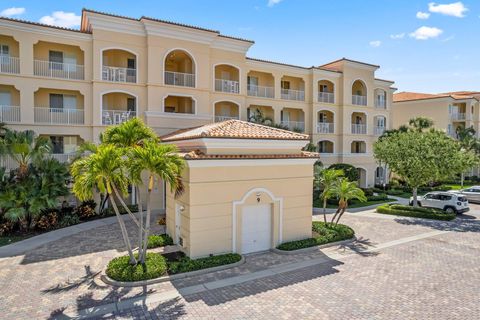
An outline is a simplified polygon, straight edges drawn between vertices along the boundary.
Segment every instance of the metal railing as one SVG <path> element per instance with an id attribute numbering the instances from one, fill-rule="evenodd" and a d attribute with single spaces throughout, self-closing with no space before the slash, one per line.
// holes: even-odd
<path id="1" fill-rule="evenodd" d="M 366 134 L 366 125 L 364 124 L 352 124 L 351 127 L 351 133 L 354 134 Z"/>
<path id="2" fill-rule="evenodd" d="M 70 163 L 76 156 L 76 154 L 74 153 L 66 153 L 64 154 L 51 154 L 51 157 L 57 160 L 62 163 Z"/>
<path id="3" fill-rule="evenodd" d="M 56 108 L 42 107 L 34 107 L 34 123 L 61 124 L 84 124 L 84 110 L 82 109 Z"/>
<path id="4" fill-rule="evenodd" d="M 375 107 L 381 109 L 386 109 L 386 100 L 382 98 L 382 99 L 377 98 L 376 100 L 375 98 Z"/>
<path id="5" fill-rule="evenodd" d="M 103 110 L 102 113 L 102 124 L 105 125 L 115 125 L 120 124 L 127 121 L 137 116 L 135 111 L 130 111 L 118 109 L 119 110 L 112 109 L 110 110 Z"/>
<path id="6" fill-rule="evenodd" d="M 237 81 L 228 80 L 220 79 L 215 79 L 215 91 L 231 93 L 239 93 L 239 82 Z"/>
<path id="7" fill-rule="evenodd" d="M 281 99 L 287 100 L 304 101 L 305 99 L 305 91 L 299 90 L 285 89 L 281 89 Z"/>
<path id="8" fill-rule="evenodd" d="M 136 69 L 126 68 L 121 67 L 103 66 L 102 69 L 102 80 L 106 81 L 117 82 L 121 82 L 136 83 Z"/>
<path id="9" fill-rule="evenodd" d="M 251 85 L 247 85 L 247 92 L 248 96 L 262 97 L 269 98 L 274 98 L 274 87 L 261 86 Z"/>
<path id="10" fill-rule="evenodd" d="M 0 105 L 0 123 L 4 122 L 7 123 L 11 123 L 20 122 L 21 117 L 20 116 L 20 107 L 18 106 L 4 106 Z"/>
<path id="11" fill-rule="evenodd" d="M 165 84 L 170 85 L 188 87 L 195 87 L 195 75 L 196 74 L 176 72 L 166 71 L 164 73 L 164 78 Z"/>
<path id="12" fill-rule="evenodd" d="M 283 121 L 282 119 L 281 124 L 289 129 L 289 130 L 294 131 L 302 131 L 302 133 L 305 129 L 305 123 L 302 121 Z"/>
<path id="13" fill-rule="evenodd" d="M 374 135 L 379 136 L 380 136 L 385 132 L 386 128 L 383 126 L 375 126 L 374 129 Z"/>
<path id="14" fill-rule="evenodd" d="M 327 123 L 323 122 L 325 123 L 317 123 L 317 133 L 325 134 L 334 133 L 334 123 Z"/>
<path id="15" fill-rule="evenodd" d="M 462 121 L 466 120 L 466 113 L 452 113 L 451 116 L 451 120 L 456 121 Z"/>
<path id="16" fill-rule="evenodd" d="M 355 105 L 362 105 L 366 106 L 367 104 L 367 98 L 366 96 L 358 95 L 352 95 L 352 104 Z"/>
<path id="17" fill-rule="evenodd" d="M 46 77 L 67 79 L 74 80 L 84 80 L 84 66 L 80 65 L 47 61 L 39 60 L 34 60 L 34 75 L 39 76 Z"/>
<path id="18" fill-rule="evenodd" d="M 18 168 L 18 162 L 14 160 L 11 156 L 7 156 L 0 159 L 0 167 L 2 167 L 6 168 L 6 172 L 8 173 L 10 171 Z M 50 154 L 45 157 L 50 157 L 55 159 L 62 163 L 69 163 L 76 157 L 76 153 L 58 154 L 53 153 L 55 154 Z"/>
<path id="19" fill-rule="evenodd" d="M 0 72 L 2 73 L 6 73 L 19 74 L 20 72 L 20 59 L 17 57 L 13 57 L 5 55 L 0 55 Z"/>
<path id="20" fill-rule="evenodd" d="M 318 102 L 330 103 L 334 103 L 334 93 L 330 92 L 318 92 Z"/>
<path id="21" fill-rule="evenodd" d="M 237 116 L 215 116 L 215 122 L 220 122 L 234 119 L 238 120 L 240 118 Z"/>

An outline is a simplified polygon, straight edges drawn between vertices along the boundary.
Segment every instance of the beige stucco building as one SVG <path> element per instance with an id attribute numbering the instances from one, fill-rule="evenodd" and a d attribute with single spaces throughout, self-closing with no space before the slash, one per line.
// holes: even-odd
<path id="1" fill-rule="evenodd" d="M 391 126 L 392 82 L 375 78 L 375 72 L 380 66 L 344 59 L 316 67 L 303 67 L 261 60 L 247 57 L 247 51 L 253 45 L 252 41 L 222 35 L 217 31 L 143 17 L 136 19 L 83 10 L 80 30 L 71 30 L 0 17 L 0 121 L 17 130 L 34 129 L 38 134 L 51 137 L 56 158 L 67 160 L 82 141 L 95 141 L 106 126 L 119 123 L 135 116 L 140 117 L 161 135 L 177 130 L 229 119 L 254 120 L 263 119 L 308 134 L 322 156 L 322 161 L 327 165 L 338 162 L 352 163 L 361 171 L 360 185 L 364 187 L 381 183 L 383 173 L 378 170 L 372 155 L 372 145 L 378 135 Z"/>
<path id="2" fill-rule="evenodd" d="M 453 137 L 456 137 L 456 131 L 458 127 L 468 128 L 473 127 L 478 134 L 480 130 L 480 92 L 463 91 L 455 92 L 433 94 L 420 93 L 412 92 L 401 92 L 394 95 L 394 100 L 391 114 L 393 121 L 393 127 L 398 128 L 399 126 L 408 124 L 409 120 L 416 117 L 426 117 L 432 119 L 434 123 L 434 127 L 440 130 L 443 130 Z"/>
<path id="3" fill-rule="evenodd" d="M 228 120 L 170 134 L 161 138 L 163 142 L 177 145 L 185 158 L 187 165 L 182 178 L 186 188 L 184 194 L 176 199 L 169 190 L 166 200 L 167 231 L 190 257 L 197 257 L 228 252 L 247 253 L 268 250 L 283 242 L 308 238 L 312 236 L 311 228 L 313 165 L 320 154 L 301 151 L 308 142 L 310 136 L 239 120 Z"/>

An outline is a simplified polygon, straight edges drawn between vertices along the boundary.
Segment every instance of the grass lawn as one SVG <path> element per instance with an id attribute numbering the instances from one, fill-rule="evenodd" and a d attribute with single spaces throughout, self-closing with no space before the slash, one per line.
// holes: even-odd
<path id="1" fill-rule="evenodd" d="M 16 242 L 26 239 L 35 235 L 22 235 L 20 236 L 1 236 L 0 239 L 0 247 L 3 246 Z"/>
<path id="2" fill-rule="evenodd" d="M 458 190 L 468 188 L 477 184 L 464 183 L 464 185 L 462 188 L 460 184 L 451 185 L 449 184 L 444 185 L 446 186 L 450 189 L 448 190 Z"/>
<path id="3" fill-rule="evenodd" d="M 391 202 L 396 201 L 395 199 L 389 199 L 387 200 L 368 201 L 366 202 L 354 202 L 349 205 L 348 208 L 358 208 L 370 206 L 374 205 L 378 205 Z M 323 202 L 319 199 L 315 199 L 313 205 L 314 207 L 319 208 L 323 208 Z M 334 209 L 335 209 L 339 206 L 335 205 L 327 204 L 327 208 Z"/>

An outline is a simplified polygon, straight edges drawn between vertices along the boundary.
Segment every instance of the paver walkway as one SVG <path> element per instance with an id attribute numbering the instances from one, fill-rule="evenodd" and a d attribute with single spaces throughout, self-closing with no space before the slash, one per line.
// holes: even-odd
<path id="1" fill-rule="evenodd" d="M 275 254 L 271 252 L 248 256 L 244 265 L 235 268 L 181 280 L 138 288 L 112 288 L 98 280 L 97 275 L 111 258 L 120 255 L 123 247 L 117 224 L 95 228 L 43 245 L 20 256 L 0 259 L 0 309 L 4 319 L 21 319 L 66 318 L 78 315 L 96 315 L 112 303 L 128 305 L 132 300 L 144 305 L 128 309 L 111 316 L 119 319 L 142 318 L 222 318 L 288 318 L 365 318 L 427 318 L 432 315 L 441 320 L 440 302 L 449 309 L 448 318 L 465 318 L 480 313 L 477 298 L 480 289 L 479 254 L 480 226 L 476 220 L 465 219 L 450 223 L 392 217 L 363 212 L 346 215 L 342 222 L 354 227 L 359 240 L 353 245 L 288 256 Z M 228 285 L 228 280 L 260 274 L 257 278 Z M 221 285 L 193 293 L 192 289 L 208 283 Z M 274 273 L 282 267 L 290 271 Z M 289 264 L 299 268 L 288 269 Z M 136 230 L 130 226 L 132 236 Z"/>

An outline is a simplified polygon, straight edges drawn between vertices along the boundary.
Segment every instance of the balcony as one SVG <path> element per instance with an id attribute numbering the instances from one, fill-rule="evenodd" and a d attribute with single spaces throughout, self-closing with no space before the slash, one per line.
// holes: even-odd
<path id="1" fill-rule="evenodd" d="M 248 96 L 260 97 L 269 98 L 274 98 L 274 87 L 259 86 L 253 85 L 248 85 L 247 88 L 247 92 Z"/>
<path id="2" fill-rule="evenodd" d="M 287 127 L 290 131 L 294 131 L 303 132 L 305 129 L 305 123 L 302 121 L 281 121 L 281 125 Z"/>
<path id="3" fill-rule="evenodd" d="M 84 124 L 84 110 L 82 109 L 55 108 L 44 107 L 34 107 L 34 123 L 55 124 L 76 124 L 74 125 Z"/>
<path id="4" fill-rule="evenodd" d="M 366 125 L 364 124 L 352 124 L 351 127 L 351 133 L 354 134 L 366 134 Z"/>
<path id="5" fill-rule="evenodd" d="M 47 61 L 39 60 L 34 60 L 34 75 L 39 76 L 53 78 L 57 78 L 73 80 L 84 80 L 84 66 L 80 65 Z"/>
<path id="6" fill-rule="evenodd" d="M 20 122 L 20 107 L 18 106 L 0 106 L 0 123 L 16 123 Z"/>
<path id="7" fill-rule="evenodd" d="M 114 109 L 112 110 L 103 110 L 102 113 L 102 124 L 105 125 L 117 125 L 125 122 L 137 116 L 135 111 L 129 111 L 118 109 Z"/>
<path id="8" fill-rule="evenodd" d="M 17 57 L 12 57 L 4 55 L 0 55 L 0 73 L 19 74 L 20 72 L 20 59 Z"/>
<path id="9" fill-rule="evenodd" d="M 176 72 L 166 71 L 164 73 L 165 81 L 165 85 L 170 85 L 188 87 L 195 87 L 195 75 L 196 74 Z"/>
<path id="10" fill-rule="evenodd" d="M 237 120 L 240 118 L 236 116 L 215 116 L 215 122 L 220 122 L 230 120 Z"/>
<path id="11" fill-rule="evenodd" d="M 334 103 L 334 93 L 332 92 L 318 92 L 318 102 L 329 103 Z"/>
<path id="12" fill-rule="evenodd" d="M 215 79 L 215 91 L 219 92 L 234 93 L 238 94 L 239 92 L 239 83 L 238 81 L 219 79 Z"/>
<path id="13" fill-rule="evenodd" d="M 325 123 L 317 123 L 317 133 L 322 134 L 333 134 L 334 132 L 334 123 L 327 123 L 323 122 Z"/>
<path id="14" fill-rule="evenodd" d="M 299 90 L 286 89 L 282 89 L 281 92 L 281 99 L 285 100 L 304 101 L 305 99 L 305 91 Z"/>
<path id="15" fill-rule="evenodd" d="M 366 96 L 358 95 L 352 95 L 352 104 L 355 105 L 359 105 L 366 106 L 367 104 L 367 98 Z"/>
<path id="16" fill-rule="evenodd" d="M 77 157 L 76 153 L 53 153 L 55 154 L 51 154 L 51 156 L 52 158 L 57 160 L 62 163 L 69 163 L 74 159 Z"/>
<path id="17" fill-rule="evenodd" d="M 132 83 L 136 83 L 136 69 L 119 67 L 103 66 L 102 69 L 102 80 L 106 81 L 115 82 Z"/>
<path id="18" fill-rule="evenodd" d="M 466 113 L 452 113 L 451 116 L 451 120 L 454 121 L 465 121 L 467 118 Z"/>
<path id="19" fill-rule="evenodd" d="M 379 136 L 383 135 L 384 131 L 385 133 L 386 128 L 382 126 L 375 126 L 374 129 L 374 134 L 375 136 Z"/>

